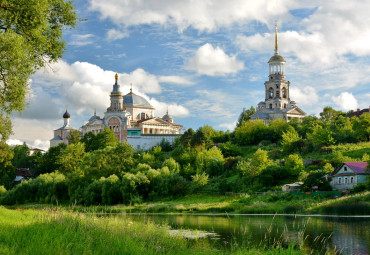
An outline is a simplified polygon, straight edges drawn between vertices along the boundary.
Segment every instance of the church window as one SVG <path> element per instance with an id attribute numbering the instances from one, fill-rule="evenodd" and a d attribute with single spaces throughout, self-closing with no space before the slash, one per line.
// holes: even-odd
<path id="1" fill-rule="evenodd" d="M 286 110 L 286 104 L 284 102 L 284 107 Z"/>
<path id="2" fill-rule="evenodd" d="M 141 120 L 146 119 L 146 117 L 147 117 L 145 113 L 141 113 L 140 115 L 140 119 L 143 119 Z"/>
<path id="3" fill-rule="evenodd" d="M 276 96 L 279 97 L 280 92 L 278 91 L 276 91 Z"/>
<path id="4" fill-rule="evenodd" d="M 277 83 L 276 86 L 277 90 L 279 87 L 279 85 Z"/>
<path id="5" fill-rule="evenodd" d="M 286 88 L 283 88 L 282 91 L 283 98 L 286 98 Z"/>
<path id="6" fill-rule="evenodd" d="M 272 104 L 269 104 L 269 108 L 272 108 Z"/>
<path id="7" fill-rule="evenodd" d="M 271 87 L 269 90 L 269 98 L 272 98 L 273 96 L 273 90 Z"/>

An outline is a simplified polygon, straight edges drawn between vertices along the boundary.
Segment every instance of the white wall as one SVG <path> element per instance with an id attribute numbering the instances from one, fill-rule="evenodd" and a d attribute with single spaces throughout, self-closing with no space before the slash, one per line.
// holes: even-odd
<path id="1" fill-rule="evenodd" d="M 173 143 L 177 137 L 180 137 L 180 135 L 142 135 L 140 136 L 128 136 L 127 141 L 128 143 L 138 150 L 148 150 L 154 147 L 159 144 L 162 140 L 163 139 L 171 143 Z"/>

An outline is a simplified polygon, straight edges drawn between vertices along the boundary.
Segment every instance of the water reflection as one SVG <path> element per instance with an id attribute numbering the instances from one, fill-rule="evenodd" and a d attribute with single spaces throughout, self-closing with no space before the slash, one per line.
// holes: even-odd
<path id="1" fill-rule="evenodd" d="M 287 247 L 291 242 L 298 244 L 304 249 L 307 254 L 312 252 L 316 254 L 357 254 L 362 255 L 369 254 L 370 246 L 370 233 L 369 228 L 370 218 L 346 218 L 324 217 L 305 217 L 283 216 L 267 216 L 263 215 L 249 216 L 230 215 L 228 216 L 182 215 L 126 215 L 134 220 L 150 220 L 158 224 L 164 224 L 169 226 L 174 229 L 195 229 L 214 233 L 218 234 L 220 238 L 216 241 L 215 245 L 223 245 L 227 243 L 231 244 L 260 246 L 267 245 L 280 244 Z"/>

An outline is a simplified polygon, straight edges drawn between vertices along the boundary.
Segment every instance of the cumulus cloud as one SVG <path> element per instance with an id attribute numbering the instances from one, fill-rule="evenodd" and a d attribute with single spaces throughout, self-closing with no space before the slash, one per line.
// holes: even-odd
<path id="1" fill-rule="evenodd" d="M 52 98 L 49 93 L 45 92 L 41 87 L 32 88 L 32 89 L 28 96 L 28 104 L 24 111 L 19 115 L 23 118 L 36 119 L 55 119 L 58 115 L 59 111 L 56 102 Z"/>
<path id="2" fill-rule="evenodd" d="M 186 64 L 186 69 L 193 70 L 200 74 L 211 76 L 224 76 L 230 74 L 234 74 L 243 69 L 244 69 L 244 63 L 236 59 L 236 56 L 229 56 L 219 47 L 214 48 L 211 44 L 207 43 L 202 46 L 196 51 L 195 56 L 189 59 Z"/>
<path id="3" fill-rule="evenodd" d="M 313 87 L 307 86 L 302 88 L 295 87 L 291 87 L 290 90 L 290 99 L 293 100 L 297 102 L 297 104 L 304 106 L 312 106 L 316 105 L 319 101 L 319 97 L 316 91 Z"/>
<path id="4" fill-rule="evenodd" d="M 346 92 L 344 92 L 337 96 L 338 97 L 332 96 L 333 103 L 338 106 L 340 107 L 340 109 L 345 111 L 354 110 L 358 108 L 358 103 L 356 98 L 354 97 L 352 93 Z"/>
<path id="5" fill-rule="evenodd" d="M 115 29 L 109 29 L 107 33 L 107 40 L 112 41 L 124 38 L 129 36 L 129 34 L 125 31 L 123 31 Z"/>
<path id="6" fill-rule="evenodd" d="M 145 1 L 141 0 L 116 1 L 94 0 L 90 0 L 90 10 L 97 11 L 103 19 L 109 19 L 114 23 L 120 27 L 125 27 L 148 24 L 173 25 L 177 27 L 179 31 L 192 27 L 200 31 L 214 31 L 221 27 L 229 26 L 236 23 L 250 22 L 255 21 L 266 24 L 270 23 L 277 17 L 287 19 L 291 19 L 290 9 L 295 9 L 298 5 L 298 1 L 292 0 L 261 0 L 257 1 L 253 0 L 231 0 L 227 1 L 221 0 L 207 1 L 177 0 L 149 0 Z"/>
<path id="7" fill-rule="evenodd" d="M 235 129 L 237 123 L 236 121 L 231 123 L 229 122 L 219 124 L 219 128 L 220 127 L 224 129 L 230 130 L 231 131 Z"/>
<path id="8" fill-rule="evenodd" d="M 348 1 L 345 2 L 336 0 L 334 1 L 320 1 L 312 3 L 317 6 L 312 15 L 304 19 L 300 23 L 302 29 L 299 31 L 286 31 L 279 34 L 279 43 L 281 54 L 288 56 L 294 56 L 304 63 L 316 63 L 312 67 L 332 66 L 337 65 L 340 60 L 348 54 L 352 54 L 356 56 L 366 56 L 370 55 L 370 45 L 368 42 L 370 39 L 370 27 L 365 20 L 368 20 L 368 10 L 370 7 L 370 2 L 365 2 L 360 0 Z M 243 50 L 248 51 L 272 52 L 273 48 L 273 31 L 272 33 L 256 34 L 249 36 L 238 36 L 237 43 Z"/>

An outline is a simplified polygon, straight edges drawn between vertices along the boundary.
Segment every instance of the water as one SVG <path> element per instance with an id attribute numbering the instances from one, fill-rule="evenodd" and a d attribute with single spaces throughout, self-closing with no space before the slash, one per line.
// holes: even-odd
<path id="1" fill-rule="evenodd" d="M 179 229 L 200 230 L 216 234 L 208 237 L 216 246 L 255 246 L 272 245 L 278 243 L 283 246 L 287 246 L 293 242 L 302 246 L 306 253 L 323 254 L 329 253 L 333 255 L 335 250 L 337 254 L 350 255 L 355 254 L 364 255 L 370 253 L 370 218 L 348 217 L 315 217 L 305 216 L 301 217 L 289 216 L 255 215 L 230 215 L 226 216 L 214 215 L 149 215 L 151 214 L 139 215 L 132 214 L 125 216 L 137 221 L 147 221 L 149 220 L 161 225 L 167 225 L 174 229 Z"/>

